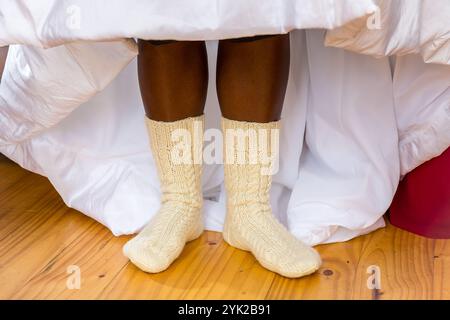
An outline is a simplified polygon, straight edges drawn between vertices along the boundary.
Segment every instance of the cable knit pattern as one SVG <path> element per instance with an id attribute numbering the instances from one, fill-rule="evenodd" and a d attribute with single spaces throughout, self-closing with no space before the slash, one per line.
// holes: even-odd
<path id="1" fill-rule="evenodd" d="M 231 141 L 227 136 L 231 130 L 253 130 L 257 133 L 261 130 L 265 130 L 267 134 L 267 139 L 260 139 L 256 133 L 257 140 L 256 153 L 261 160 L 261 145 L 265 143 L 267 154 L 279 151 L 270 143 L 274 129 L 279 129 L 279 122 L 265 123 L 258 123 L 235 121 L 222 118 L 222 126 L 225 138 L 224 149 L 225 161 L 224 168 L 227 197 L 227 214 L 223 235 L 226 242 L 232 246 L 247 251 L 251 251 L 258 261 L 266 268 L 286 277 L 295 278 L 307 275 L 316 271 L 321 266 L 321 259 L 317 252 L 312 248 L 303 243 L 293 236 L 272 214 L 269 198 L 272 176 L 268 174 L 263 174 L 262 169 L 268 167 L 268 163 L 250 161 L 251 148 L 250 139 L 244 139 L 242 151 L 239 145 L 234 143 L 230 146 Z M 245 154 L 246 163 L 238 162 L 239 155 Z M 234 159 L 234 163 L 229 162 L 230 158 Z"/>
<path id="2" fill-rule="evenodd" d="M 150 137 L 151 147 L 158 171 L 162 193 L 161 202 L 161 208 L 147 226 L 134 238 L 125 244 L 123 250 L 125 255 L 137 266 L 144 271 L 152 273 L 160 272 L 168 268 L 173 261 L 180 255 L 186 243 L 199 237 L 203 231 L 203 225 L 201 213 L 202 204 L 201 181 L 201 157 L 203 137 L 204 116 L 172 122 L 160 122 L 147 119 L 147 126 Z M 184 133 L 189 133 L 191 140 L 186 146 L 185 162 L 173 161 L 172 153 L 180 146 L 180 141 L 172 141 L 172 132 L 182 129 Z M 199 158 L 193 158 L 196 152 Z"/>

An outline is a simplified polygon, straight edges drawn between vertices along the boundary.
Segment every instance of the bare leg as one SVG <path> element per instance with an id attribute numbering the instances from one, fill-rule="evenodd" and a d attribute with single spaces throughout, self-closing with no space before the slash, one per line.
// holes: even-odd
<path id="1" fill-rule="evenodd" d="M 289 74 L 290 54 L 290 48 L 289 35 L 273 36 L 235 39 L 220 41 L 218 56 L 217 79 L 217 91 L 223 116 L 229 119 L 241 121 L 268 122 L 279 120 L 281 113 Z"/>
<path id="2" fill-rule="evenodd" d="M 147 115 L 151 120 L 169 122 L 202 115 L 206 98 L 208 79 L 208 71 L 206 47 L 203 41 L 147 41 L 139 40 L 138 70 L 141 93 Z"/>

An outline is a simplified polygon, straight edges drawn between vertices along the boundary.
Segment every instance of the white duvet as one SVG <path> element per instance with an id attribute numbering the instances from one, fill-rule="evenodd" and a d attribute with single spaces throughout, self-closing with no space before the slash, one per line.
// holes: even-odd
<path id="1" fill-rule="evenodd" d="M 310 244 L 344 241 L 384 226 L 382 216 L 390 204 L 401 175 L 443 152 L 450 144 L 450 64 L 449 53 L 450 25 L 450 1 L 438 0 L 439 10 L 432 6 L 430 0 L 296 0 L 250 0 L 238 2 L 231 0 L 150 1 L 90 0 L 0 0 L 0 45 L 11 45 L 0 86 L 0 151 L 26 168 L 48 177 L 67 204 L 103 223 L 117 235 L 137 232 L 152 216 L 159 207 L 159 186 L 145 131 L 135 65 L 136 47 L 133 38 L 160 39 L 216 39 L 292 31 L 291 69 L 283 116 L 280 170 L 275 177 L 271 197 L 274 213 L 296 236 Z M 207 229 L 221 231 L 225 213 L 222 168 L 219 164 L 205 165 L 203 181 L 205 200 L 205 221 Z M 208 41 L 210 83 L 206 109 L 207 127 L 219 128 L 219 109 L 215 92 L 214 75 L 217 41 Z M 324 46 L 324 40 L 328 46 L 344 47 L 355 53 Z M 384 57 L 391 54 L 399 55 L 395 60 Z"/>

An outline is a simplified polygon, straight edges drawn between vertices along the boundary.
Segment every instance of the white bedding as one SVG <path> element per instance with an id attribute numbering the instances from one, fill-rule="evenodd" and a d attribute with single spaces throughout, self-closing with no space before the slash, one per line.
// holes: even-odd
<path id="1" fill-rule="evenodd" d="M 296 30 L 292 32 L 291 69 L 283 116 L 280 172 L 274 177 L 271 199 L 275 214 L 296 236 L 310 244 L 344 241 L 384 226 L 382 216 L 390 204 L 401 175 L 442 152 L 450 145 L 450 65 L 424 64 L 423 57 L 429 62 L 448 63 L 446 51 L 439 47 L 434 54 L 425 54 L 418 42 L 411 51 L 401 51 L 401 41 L 412 27 L 405 19 L 381 35 L 382 43 L 398 43 L 397 50 L 364 50 L 381 41 L 379 31 L 362 40 L 354 35 L 351 50 L 376 56 L 380 59 L 323 46 L 324 39 L 342 39 L 342 29 L 362 26 L 360 21 L 374 19 L 379 1 L 348 0 L 248 1 L 232 6 L 232 1 L 191 0 L 188 7 L 185 1 L 164 1 L 0 0 L 0 45 L 23 44 L 11 46 L 0 88 L 0 151 L 26 168 L 47 176 L 69 206 L 73 207 L 103 223 L 117 235 L 136 232 L 153 216 L 159 205 L 159 186 L 145 131 L 135 65 L 136 48 L 134 41 L 123 39 L 130 37 L 162 39 L 216 39 L 270 33 L 316 27 L 332 29 L 341 26 L 340 33 L 327 33 L 323 30 Z M 221 165 L 206 165 L 203 182 L 205 197 L 205 220 L 207 229 L 221 231 L 225 211 Z M 214 81 L 217 41 L 209 41 L 210 80 L 206 111 L 208 128 L 218 127 L 219 113 Z M 384 5 L 389 17 L 396 17 L 401 7 Z M 450 20 L 441 20 L 442 27 L 435 29 L 436 37 L 441 37 Z M 392 64 L 384 54 L 415 53 L 399 57 Z M 427 17 L 419 10 L 406 12 L 417 19 Z M 442 2 L 442 12 L 448 12 L 450 4 Z M 445 19 L 444 14 L 432 18 Z M 427 10 L 426 5 L 415 8 Z"/>

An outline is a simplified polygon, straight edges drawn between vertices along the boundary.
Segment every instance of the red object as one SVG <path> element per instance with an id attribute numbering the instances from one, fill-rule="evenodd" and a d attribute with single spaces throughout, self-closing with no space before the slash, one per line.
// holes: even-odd
<path id="1" fill-rule="evenodd" d="M 405 177 L 401 183 L 395 197 L 390 209 L 390 220 L 392 224 L 400 228 L 426 237 L 438 239 L 450 239 L 450 147 L 440 156 L 429 161 L 416 169 Z"/>

